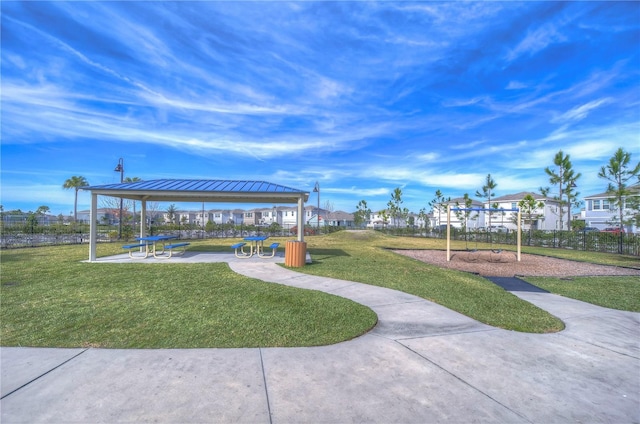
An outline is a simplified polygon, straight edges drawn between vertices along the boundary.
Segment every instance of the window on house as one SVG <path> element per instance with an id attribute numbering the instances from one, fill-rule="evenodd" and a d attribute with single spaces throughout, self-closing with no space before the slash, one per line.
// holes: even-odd
<path id="1" fill-rule="evenodd" d="M 511 209 L 517 209 L 517 204 L 516 202 L 512 202 L 511 205 Z"/>
<path id="2" fill-rule="evenodd" d="M 592 210 L 599 210 L 601 209 L 600 200 L 593 200 L 592 203 Z"/>
<path id="3" fill-rule="evenodd" d="M 609 200 L 608 199 L 604 199 L 603 201 L 602 199 L 602 209 L 605 210 L 609 210 L 610 208 Z"/>

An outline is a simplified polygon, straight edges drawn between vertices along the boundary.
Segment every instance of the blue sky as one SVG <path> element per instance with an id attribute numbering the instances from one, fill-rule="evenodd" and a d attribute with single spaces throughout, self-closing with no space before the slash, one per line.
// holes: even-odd
<path id="1" fill-rule="evenodd" d="M 640 159 L 640 2 L 387 2 L 2 2 L 1 202 L 5 209 L 33 210 L 47 204 L 55 215 L 73 210 L 73 192 L 61 189 L 65 179 L 81 174 L 93 185 L 119 182 L 119 174 L 112 170 L 123 157 L 126 177 L 264 180 L 312 192 L 316 180 L 320 183 L 322 207 L 328 200 L 336 210 L 353 211 L 363 198 L 374 211 L 385 207 L 396 187 L 403 189 L 403 206 L 416 213 L 428 204 L 437 189 L 452 198 L 477 192 L 490 172 L 497 184 L 497 196 L 549 186 L 545 170 L 559 149 L 570 154 L 575 170 L 582 173 L 577 190 L 583 195 L 603 192 L 607 185 L 596 174 L 620 146 L 632 153 L 634 162 Z M 78 210 L 89 208 L 89 195 L 80 193 Z"/>

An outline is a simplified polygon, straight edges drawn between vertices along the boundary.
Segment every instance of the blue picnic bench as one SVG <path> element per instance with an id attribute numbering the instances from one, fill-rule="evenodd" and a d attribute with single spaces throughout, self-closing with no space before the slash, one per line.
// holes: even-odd
<path id="1" fill-rule="evenodd" d="M 271 258 L 275 256 L 278 246 L 279 248 L 279 243 L 275 242 L 268 247 L 272 249 L 272 251 L 270 255 L 259 254 L 261 255 L 258 255 L 262 258 Z"/>
<path id="2" fill-rule="evenodd" d="M 155 250 L 154 251 L 154 257 L 158 258 L 167 259 L 171 258 L 173 255 L 174 249 L 177 249 L 182 248 L 181 252 L 177 254 L 184 254 L 186 251 L 186 247 L 190 245 L 190 243 L 186 242 L 180 242 L 182 243 L 177 243 L 169 244 L 164 246 L 164 250 L 168 250 L 169 251 L 169 255 L 168 256 L 160 255 L 156 255 Z"/>
<path id="3" fill-rule="evenodd" d="M 144 259 L 148 257 L 148 253 L 147 244 L 141 243 L 143 244 L 130 244 L 122 246 L 123 249 L 128 249 L 129 251 L 129 257 L 132 259 Z M 145 251 L 143 256 L 134 256 L 133 253 L 133 249 L 137 249 L 145 247 Z"/>
<path id="4" fill-rule="evenodd" d="M 251 256 L 244 252 L 243 247 L 247 244 L 244 242 L 240 242 L 232 245 L 231 246 L 232 249 L 234 249 L 235 256 L 239 258 L 248 258 Z"/>

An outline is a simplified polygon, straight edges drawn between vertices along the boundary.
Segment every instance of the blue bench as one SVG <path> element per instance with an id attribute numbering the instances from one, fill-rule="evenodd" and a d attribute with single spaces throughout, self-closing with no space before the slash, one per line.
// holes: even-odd
<path id="1" fill-rule="evenodd" d="M 245 242 L 241 242 L 234 244 L 230 247 L 236 252 L 234 252 L 236 257 L 241 258 L 248 258 L 251 256 L 246 253 L 245 253 L 243 249 L 246 244 Z"/>
<path id="2" fill-rule="evenodd" d="M 148 255 L 148 250 L 146 249 L 147 245 L 143 243 L 141 244 L 130 244 L 122 246 L 123 249 L 128 249 L 129 251 L 129 257 L 133 259 L 143 259 L 147 257 Z M 133 249 L 137 249 L 145 247 L 145 252 L 144 256 L 134 256 L 133 253 Z"/>
<path id="3" fill-rule="evenodd" d="M 279 247 L 279 243 L 273 243 L 268 247 L 272 249 L 272 251 L 270 255 L 265 255 L 263 254 L 259 256 L 262 258 L 270 258 L 274 257 L 278 247 Z"/>
<path id="4" fill-rule="evenodd" d="M 170 255 L 166 256 L 163 255 L 161 256 L 156 255 L 156 253 L 154 250 L 154 257 L 159 258 L 168 259 L 172 257 L 173 255 L 174 250 L 172 249 L 182 248 L 182 250 L 179 254 L 184 254 L 186 251 L 186 246 L 190 245 L 191 244 L 187 242 L 183 242 L 181 243 L 177 243 L 169 244 L 164 246 L 164 250 L 168 250 Z"/>

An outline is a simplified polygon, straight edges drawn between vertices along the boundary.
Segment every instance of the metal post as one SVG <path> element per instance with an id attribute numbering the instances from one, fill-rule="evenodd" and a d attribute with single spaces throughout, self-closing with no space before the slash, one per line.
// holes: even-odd
<path id="1" fill-rule="evenodd" d="M 447 240 L 446 246 L 447 252 L 447 262 L 451 261 L 450 260 L 450 218 L 451 208 L 450 204 L 447 204 L 447 228 L 446 226 Z"/>
<path id="2" fill-rule="evenodd" d="M 316 180 L 315 186 L 313 191 L 318 193 L 317 198 L 317 231 L 319 234 L 320 230 L 320 215 L 319 217 L 320 209 L 320 187 L 318 182 Z"/>
<path id="3" fill-rule="evenodd" d="M 304 215 L 303 217 L 304 209 L 304 197 L 305 196 L 301 195 L 298 201 L 298 215 L 297 219 L 298 221 L 297 236 L 297 240 L 301 242 L 304 241 Z"/>
<path id="4" fill-rule="evenodd" d="M 521 213 L 520 209 L 518 209 L 517 216 L 517 261 L 520 262 L 521 260 Z"/>
<path id="5" fill-rule="evenodd" d="M 91 195 L 90 223 L 89 256 L 89 261 L 92 262 L 96 261 L 97 230 L 97 195 L 92 192 Z"/>
<path id="6" fill-rule="evenodd" d="M 122 234 L 123 204 L 123 199 L 121 196 L 120 200 L 119 215 L 119 227 L 118 238 L 120 239 L 122 238 Z M 124 171 L 123 158 L 119 158 L 119 160 L 118 164 L 114 170 L 116 172 L 120 172 L 120 183 L 122 184 L 124 180 Z"/>

